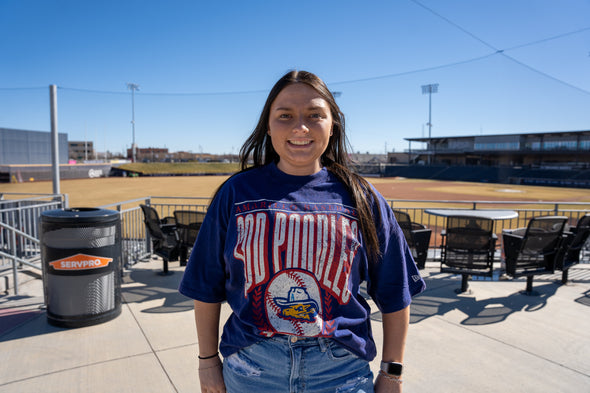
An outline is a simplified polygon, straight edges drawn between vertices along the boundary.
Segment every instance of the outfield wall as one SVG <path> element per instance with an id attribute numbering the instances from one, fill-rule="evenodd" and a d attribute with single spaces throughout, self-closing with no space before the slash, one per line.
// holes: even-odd
<path id="1" fill-rule="evenodd" d="M 371 164 L 361 164 L 354 166 L 357 172 L 365 176 L 384 177 L 398 177 L 447 181 L 459 181 L 485 183 L 514 184 L 577 188 L 590 188 L 590 169 L 545 169 L 477 166 L 446 166 Z M 131 175 L 129 171 L 118 169 L 117 164 L 105 163 L 95 163 L 91 164 L 60 164 L 60 179 L 75 179 Z M 0 165 L 0 182 L 20 182 L 44 180 L 52 180 L 52 165 Z M 149 176 L 201 176 L 206 174 L 201 173 L 161 174 L 162 173 Z M 137 176 L 147 176 L 138 173 Z"/>
<path id="2" fill-rule="evenodd" d="M 0 165 L 0 182 L 6 183 L 11 182 L 16 183 L 32 181 L 43 181 L 52 180 L 52 165 Z M 109 162 L 102 164 L 64 164 L 60 165 L 60 179 L 76 179 L 89 178 L 106 177 L 110 176 L 112 166 Z"/>

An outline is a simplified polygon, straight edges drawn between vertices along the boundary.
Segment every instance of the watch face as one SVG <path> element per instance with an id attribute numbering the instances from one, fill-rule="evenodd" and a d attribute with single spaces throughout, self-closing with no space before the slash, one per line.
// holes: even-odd
<path id="1" fill-rule="evenodd" d="M 401 363 L 389 362 L 382 362 L 381 365 L 381 370 L 388 374 L 396 376 L 401 376 L 402 374 L 403 366 Z"/>

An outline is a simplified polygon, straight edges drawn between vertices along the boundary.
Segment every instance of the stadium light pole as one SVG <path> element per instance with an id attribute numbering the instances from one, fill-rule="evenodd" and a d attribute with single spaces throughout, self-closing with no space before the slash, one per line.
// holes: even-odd
<path id="1" fill-rule="evenodd" d="M 132 93 L 132 122 L 131 120 L 132 126 L 132 159 L 135 164 L 136 160 L 136 154 L 135 133 L 135 127 L 134 106 L 134 95 L 136 90 L 139 90 L 139 85 L 137 84 L 131 83 L 127 83 L 127 87 Z"/>
<path id="2" fill-rule="evenodd" d="M 429 152 L 428 159 L 430 165 L 431 163 L 431 158 L 430 149 L 432 145 L 431 140 L 431 129 L 432 125 L 431 118 L 431 97 L 433 93 L 437 93 L 438 91 L 438 84 L 430 84 L 426 85 L 421 85 L 422 90 L 422 94 L 428 94 L 429 96 L 429 117 L 428 126 L 429 130 L 428 141 L 428 146 Z"/>

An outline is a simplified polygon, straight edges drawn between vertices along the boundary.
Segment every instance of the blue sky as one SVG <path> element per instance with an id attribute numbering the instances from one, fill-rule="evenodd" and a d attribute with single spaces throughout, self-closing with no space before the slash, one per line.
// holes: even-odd
<path id="1" fill-rule="evenodd" d="M 590 129 L 590 0 L 484 0 L 308 1 L 273 1 L 103 0 L 99 1 L 61 0 L 0 0 L 0 128 L 50 131 L 49 84 L 58 86 L 58 128 L 71 140 L 92 140 L 99 151 L 121 152 L 132 144 L 131 95 L 126 83 L 135 83 L 141 86 L 135 97 L 136 144 L 140 147 L 166 147 L 171 151 L 237 153 L 256 123 L 266 95 L 276 80 L 291 69 L 311 70 L 325 80 L 332 90 L 341 92 L 338 102 L 346 116 L 348 136 L 353 151 L 378 153 L 409 148 L 404 138 L 428 136 L 428 96 L 422 94 L 421 85 L 439 83 L 439 92 L 432 95 L 432 136 L 481 135 Z"/>

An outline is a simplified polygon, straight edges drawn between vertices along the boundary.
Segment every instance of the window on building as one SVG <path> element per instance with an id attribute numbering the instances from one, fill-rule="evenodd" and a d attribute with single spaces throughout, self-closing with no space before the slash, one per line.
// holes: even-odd
<path id="1" fill-rule="evenodd" d="M 494 150 L 496 151 L 519 150 L 520 148 L 519 142 L 489 142 L 485 143 L 481 142 L 477 142 L 474 146 L 475 150 L 486 151 L 490 151 Z"/>

